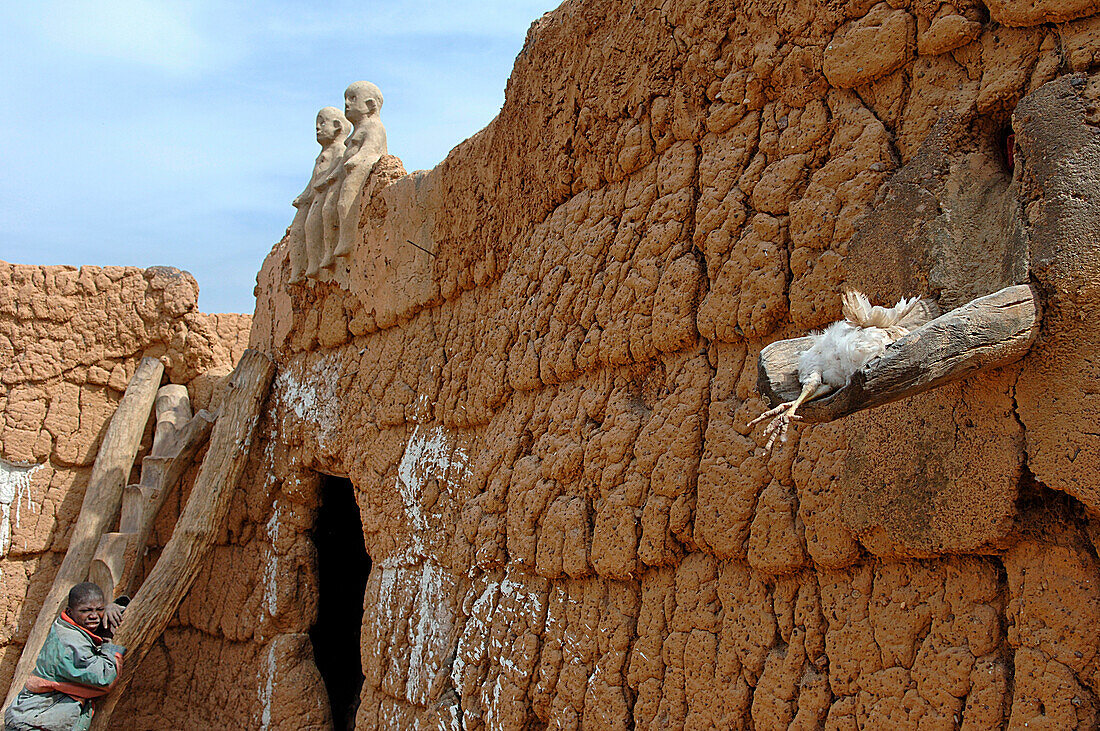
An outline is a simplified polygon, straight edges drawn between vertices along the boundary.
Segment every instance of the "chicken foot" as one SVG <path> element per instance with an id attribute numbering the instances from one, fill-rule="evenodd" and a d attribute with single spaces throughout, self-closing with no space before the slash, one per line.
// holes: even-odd
<path id="1" fill-rule="evenodd" d="M 763 413 L 748 424 L 750 429 L 756 424 L 773 416 L 763 433 L 769 437 L 764 449 L 770 452 L 778 438 L 781 443 L 785 443 L 791 422 L 803 419 L 795 414 L 799 406 L 806 401 L 816 396 L 820 397 L 833 390 L 827 386 L 823 386 L 821 373 L 815 371 L 811 373 L 809 377 L 803 385 L 800 395 L 793 401 L 785 402 Z"/>

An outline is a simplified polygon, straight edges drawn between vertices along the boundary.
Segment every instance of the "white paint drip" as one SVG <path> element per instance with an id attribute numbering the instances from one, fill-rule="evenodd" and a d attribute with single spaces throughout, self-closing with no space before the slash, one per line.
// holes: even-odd
<path id="1" fill-rule="evenodd" d="M 499 584 L 491 580 L 473 604 L 459 640 L 456 656 L 452 665 L 451 678 L 453 686 L 460 690 L 463 686 L 463 677 L 468 665 L 478 666 L 482 649 L 482 645 L 499 591 Z M 473 664 L 467 661 L 473 659 Z"/>
<path id="2" fill-rule="evenodd" d="M 443 731 L 462 731 L 462 725 L 457 704 L 449 704 L 446 709 L 447 718 L 441 718 L 439 728 Z"/>
<path id="3" fill-rule="evenodd" d="M 410 702 L 427 705 L 431 683 L 447 649 L 447 642 L 453 622 L 453 617 L 448 604 L 448 597 L 444 589 L 442 568 L 431 564 L 425 564 L 421 573 L 417 599 L 418 620 L 411 634 L 410 643 L 413 650 L 410 660 L 406 689 L 406 696 Z"/>
<path id="4" fill-rule="evenodd" d="M 529 627 L 538 627 L 543 621 L 543 597 L 539 592 L 528 590 L 522 583 L 513 581 L 510 568 L 500 582 L 488 581 L 482 592 L 473 603 L 459 639 L 451 674 L 452 683 L 462 697 L 464 689 L 475 688 L 474 695 L 490 699 L 484 709 L 484 723 L 491 729 L 502 712 L 502 693 L 505 683 L 529 676 L 534 671 L 533 658 L 520 654 L 514 645 L 501 643 L 506 637 L 491 631 L 496 621 L 514 625 L 525 624 Z M 477 697 L 467 699 L 463 695 L 460 705 L 464 713 L 468 713 L 471 721 L 480 717 L 480 704 Z"/>
<path id="5" fill-rule="evenodd" d="M 288 408 L 301 420 L 316 426 L 318 444 L 323 448 L 334 434 L 339 421 L 339 403 L 336 392 L 340 374 L 340 361 L 334 356 L 322 356 L 304 366 L 302 376 L 295 376 L 294 372 L 298 367 L 287 368 L 280 373 L 276 380 L 275 388 Z"/>
<path id="6" fill-rule="evenodd" d="M 266 664 L 260 671 L 262 684 L 259 695 L 260 703 L 262 707 L 260 731 L 268 731 L 271 723 L 271 708 L 275 678 L 276 665 L 275 658 L 275 642 L 272 642 L 269 647 Z"/>
<path id="7" fill-rule="evenodd" d="M 271 542 L 273 544 L 278 541 L 279 533 L 279 520 L 281 512 L 281 506 L 277 501 L 273 506 L 272 514 L 266 525 L 267 532 Z"/>
<path id="8" fill-rule="evenodd" d="M 408 665 L 405 685 L 404 700 L 414 705 L 429 706 L 431 686 L 450 648 L 449 641 L 455 617 L 452 594 L 454 582 L 442 567 L 428 562 L 413 566 L 392 567 L 382 566 L 379 570 L 378 600 L 372 604 L 378 611 L 376 623 L 390 630 L 407 622 Z"/>
<path id="9" fill-rule="evenodd" d="M 398 467 L 397 489 L 402 498 L 411 529 L 411 556 L 424 557 L 424 534 L 431 529 L 421 506 L 421 497 L 428 480 L 434 478 L 442 485 L 457 482 L 470 476 L 471 472 L 467 466 L 468 456 L 465 451 L 453 445 L 443 426 L 423 427 L 418 424 L 408 442 Z"/>
<path id="10" fill-rule="evenodd" d="M 265 526 L 269 540 L 269 545 L 265 547 L 270 553 L 264 568 L 263 580 L 264 584 L 264 606 L 269 616 L 275 616 L 278 608 L 277 573 L 278 556 L 275 549 L 275 545 L 278 539 L 279 522 L 281 507 L 277 502 L 273 509 L 271 517 Z"/>
<path id="11" fill-rule="evenodd" d="M 274 453 L 276 442 L 276 438 L 269 438 L 265 445 L 263 453 L 263 461 L 265 465 L 266 478 L 265 479 L 265 487 L 270 488 L 276 481 L 276 470 L 272 468 L 274 465 Z"/>
<path id="12" fill-rule="evenodd" d="M 20 525 L 21 513 L 21 504 L 26 503 L 28 512 L 33 510 L 29 488 L 33 474 L 45 465 L 19 465 L 0 459 L 0 558 L 5 557 L 11 545 L 12 525 L 12 508 L 14 504 L 14 524 L 17 529 Z"/>

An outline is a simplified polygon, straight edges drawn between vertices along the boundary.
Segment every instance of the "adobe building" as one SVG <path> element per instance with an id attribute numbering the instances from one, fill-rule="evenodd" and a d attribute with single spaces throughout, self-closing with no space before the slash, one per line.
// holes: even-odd
<path id="1" fill-rule="evenodd" d="M 1100 8 L 1086 0 L 801 3 L 571 0 L 532 24 L 497 118 L 432 170 L 406 173 L 397 157 L 381 155 L 364 184 L 347 250 L 310 276 L 294 277 L 294 231 L 272 249 L 259 274 L 254 316 L 198 314 L 194 279 L 167 269 L 0 266 L 0 465 L 0 685 L 6 686 L 68 541 L 103 431 L 142 355 L 162 359 L 165 382 L 187 385 L 194 408 L 217 407 L 246 345 L 272 358 L 276 372 L 219 536 L 168 628 L 154 644 L 112 718 L 115 728 L 365 729 L 1095 728 L 1100 721 L 1100 319 Z M 1024 357 L 828 423 L 798 425 L 774 451 L 751 421 L 768 407 L 757 387 L 760 349 L 839 319 L 841 292 L 855 286 L 885 304 L 916 293 L 934 298 L 945 312 L 1009 286 L 1029 286 L 1041 308 L 1037 335 Z M 194 468 L 158 514 L 146 570 L 167 541 L 194 483 Z"/>

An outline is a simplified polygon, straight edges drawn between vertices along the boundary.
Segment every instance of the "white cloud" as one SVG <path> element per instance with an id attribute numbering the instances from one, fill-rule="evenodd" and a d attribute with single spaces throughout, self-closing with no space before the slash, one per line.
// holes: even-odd
<path id="1" fill-rule="evenodd" d="M 88 0 L 56 0 L 40 6 L 44 29 L 50 42 L 74 54 L 101 57 L 155 68 L 173 73 L 192 73 L 205 71 L 225 63 L 229 48 L 199 30 L 195 3 L 170 2 L 166 0 L 114 0 L 110 2 L 96 2 Z"/>

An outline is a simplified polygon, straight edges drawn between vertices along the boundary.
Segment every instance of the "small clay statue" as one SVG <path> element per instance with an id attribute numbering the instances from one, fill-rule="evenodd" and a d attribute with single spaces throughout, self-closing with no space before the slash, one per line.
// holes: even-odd
<path id="1" fill-rule="evenodd" d="M 374 165 L 381 156 L 387 153 L 386 132 L 379 115 L 383 100 L 381 91 L 372 82 L 360 81 L 350 85 L 345 93 L 345 115 L 355 128 L 347 140 L 342 160 L 329 174 L 326 180 L 329 186 L 323 205 L 324 253 L 321 264 L 322 268 L 332 267 L 337 256 L 344 256 L 351 252 L 355 234 L 358 227 L 358 201 L 360 193 Z"/>
<path id="2" fill-rule="evenodd" d="M 297 210 L 289 232 L 290 262 L 291 268 L 289 282 L 296 283 L 302 280 L 303 275 L 314 276 L 318 272 L 321 255 L 321 239 L 319 235 L 311 241 L 309 235 L 309 216 L 315 202 L 325 197 L 320 187 L 332 169 L 342 158 L 345 147 L 344 140 L 352 126 L 341 111 L 334 107 L 324 107 L 318 113 L 316 119 L 316 140 L 323 148 L 317 157 L 311 178 L 305 189 L 292 203 Z M 320 206 L 315 217 L 320 221 Z M 319 228 L 315 234 L 320 234 Z"/>

